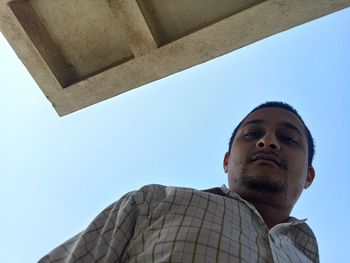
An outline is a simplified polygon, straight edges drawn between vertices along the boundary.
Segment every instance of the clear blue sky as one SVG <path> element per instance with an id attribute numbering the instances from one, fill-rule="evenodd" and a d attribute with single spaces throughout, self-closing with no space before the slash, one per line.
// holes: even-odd
<path id="1" fill-rule="evenodd" d="M 297 108 L 312 132 L 316 142 L 316 154 L 314 164 L 317 174 L 314 184 L 303 194 L 293 212 L 296 217 L 307 218 L 318 239 L 322 262 L 349 263 L 350 226 L 347 221 L 350 217 L 349 178 L 350 116 L 350 8 L 266 39 L 219 58 L 134 90 L 61 118 L 60 118 L 0 33 L 0 159 L 0 212 L 0 262 L 9 263 L 34 262 L 53 248 L 83 229 L 101 210 L 127 192 L 151 183 L 191 187 L 200 189 L 223 185 L 227 180 L 222 168 L 222 160 L 232 130 L 242 117 L 256 105 L 267 100 L 279 100 L 287 102 Z"/>

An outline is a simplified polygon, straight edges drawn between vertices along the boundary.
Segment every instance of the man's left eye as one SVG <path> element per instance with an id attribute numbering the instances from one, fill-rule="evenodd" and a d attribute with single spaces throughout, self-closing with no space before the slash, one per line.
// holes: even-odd
<path id="1" fill-rule="evenodd" d="M 292 138 L 288 136 L 280 136 L 280 140 L 283 142 L 291 145 L 298 144 L 297 141 L 296 141 Z"/>

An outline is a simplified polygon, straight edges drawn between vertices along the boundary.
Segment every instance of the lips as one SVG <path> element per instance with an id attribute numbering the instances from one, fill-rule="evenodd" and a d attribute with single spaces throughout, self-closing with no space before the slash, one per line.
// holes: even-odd
<path id="1" fill-rule="evenodd" d="M 280 167 L 284 167 L 283 163 L 280 159 L 275 156 L 271 154 L 255 154 L 251 159 L 252 162 L 254 162 L 258 160 L 269 161 L 274 163 L 278 166 Z"/>

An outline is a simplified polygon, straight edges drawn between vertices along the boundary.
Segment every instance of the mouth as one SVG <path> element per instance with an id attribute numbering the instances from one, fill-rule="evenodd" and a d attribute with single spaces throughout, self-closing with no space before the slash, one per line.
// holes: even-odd
<path id="1" fill-rule="evenodd" d="M 257 162 L 257 161 L 261 162 L 270 163 L 277 165 L 278 167 L 282 167 L 282 162 L 276 157 L 272 155 L 268 154 L 260 154 L 253 156 L 252 161 L 253 162 Z"/>
<path id="2" fill-rule="evenodd" d="M 276 162 L 274 160 L 263 158 L 258 158 L 253 161 L 254 162 L 270 163 L 273 164 L 279 167 L 281 166 Z"/>

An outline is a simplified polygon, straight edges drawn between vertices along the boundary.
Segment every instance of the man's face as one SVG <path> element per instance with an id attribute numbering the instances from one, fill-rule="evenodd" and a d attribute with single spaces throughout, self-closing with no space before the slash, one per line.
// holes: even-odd
<path id="1" fill-rule="evenodd" d="M 306 134 L 304 126 L 300 120 L 292 113 L 286 110 L 278 108 L 265 108 L 256 111 L 247 116 L 241 125 L 232 144 L 231 152 L 225 154 L 224 163 L 225 172 L 228 174 L 229 188 L 249 201 L 257 201 L 286 208 L 292 208 L 299 197 L 303 189 L 308 187 L 312 183 L 314 176 L 314 171 L 312 167 L 308 165 L 308 147 Z"/>

